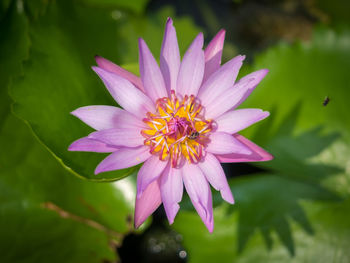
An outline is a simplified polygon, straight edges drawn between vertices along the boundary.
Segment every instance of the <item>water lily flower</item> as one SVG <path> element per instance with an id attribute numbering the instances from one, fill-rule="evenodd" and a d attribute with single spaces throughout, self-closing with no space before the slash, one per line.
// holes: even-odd
<path id="1" fill-rule="evenodd" d="M 257 109 L 236 109 L 249 95 L 269 71 L 264 69 L 252 73 L 236 81 L 237 75 L 245 57 L 238 55 L 221 66 L 221 58 L 225 35 L 225 31 L 221 30 L 203 51 L 203 33 L 198 34 L 184 55 L 181 62 L 175 27 L 170 17 L 166 23 L 165 32 L 160 55 L 160 66 L 156 61 L 143 39 L 139 39 L 139 54 L 140 78 L 109 61 L 101 57 L 96 56 L 98 66 L 92 67 L 101 79 L 114 99 L 122 108 L 110 106 L 87 106 L 79 108 L 71 113 L 96 130 L 96 131 L 72 143 L 68 150 L 77 151 L 108 152 L 112 153 L 97 166 L 95 173 L 127 168 L 143 163 L 138 173 L 134 223 L 137 228 L 163 203 L 169 223 L 172 224 L 179 209 L 179 203 L 182 198 L 184 186 L 198 214 L 211 233 L 214 227 L 211 186 L 221 193 L 222 198 L 230 204 L 234 204 L 234 199 L 220 163 L 231 162 L 268 161 L 273 158 L 270 154 L 238 133 L 247 127 L 269 116 L 268 112 Z"/>

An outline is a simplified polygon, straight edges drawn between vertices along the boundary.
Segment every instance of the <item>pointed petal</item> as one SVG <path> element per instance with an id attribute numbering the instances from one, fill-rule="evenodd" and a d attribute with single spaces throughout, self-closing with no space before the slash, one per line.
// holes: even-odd
<path id="1" fill-rule="evenodd" d="M 163 204 L 169 223 L 172 224 L 177 213 L 180 207 L 178 203 L 181 201 L 183 193 L 183 187 L 182 174 L 181 169 L 173 168 L 169 164 L 164 171 L 160 179 L 161 191 L 161 195 Z"/>
<path id="2" fill-rule="evenodd" d="M 213 230 L 213 214 L 212 199 L 211 190 L 209 185 L 207 181 L 200 168 L 196 165 L 186 163 L 182 168 L 182 172 L 183 180 L 186 190 L 197 212 L 208 229 L 211 233 Z"/>
<path id="3" fill-rule="evenodd" d="M 186 52 L 184 56 L 180 66 L 179 73 L 177 81 L 177 87 L 176 92 L 182 95 L 197 95 L 199 89 L 203 79 L 204 69 L 204 51 L 202 50 L 203 44 L 203 35 L 201 32 L 194 40 Z"/>
<path id="4" fill-rule="evenodd" d="M 140 73 L 144 88 L 147 95 L 151 98 L 154 103 L 157 99 L 168 96 L 163 77 L 157 62 L 153 56 L 147 45 L 143 39 L 139 38 L 139 59 Z"/>
<path id="5" fill-rule="evenodd" d="M 231 190 L 229 186 L 224 172 L 219 162 L 215 156 L 213 154 L 207 153 L 203 162 L 199 162 L 198 165 L 209 182 L 216 190 L 220 191 L 222 198 L 229 203 L 233 205 L 234 201 Z"/>
<path id="6" fill-rule="evenodd" d="M 230 88 L 225 92 L 221 94 L 213 100 L 210 104 L 206 105 L 206 119 L 214 119 L 218 117 L 229 110 L 233 109 L 237 107 L 246 99 L 259 83 L 267 73 L 267 70 L 261 70 L 256 72 L 255 72 L 248 75 L 239 80 L 232 88 Z"/>
<path id="7" fill-rule="evenodd" d="M 205 66 L 204 81 L 206 81 L 210 76 L 213 73 L 218 69 L 219 69 L 221 62 L 222 53 L 225 37 L 225 30 L 221 29 L 217 34 L 210 42 L 206 48 L 205 51 Z"/>
<path id="8" fill-rule="evenodd" d="M 145 124 L 134 116 L 126 111 L 121 109 L 117 107 L 109 106 L 96 105 L 94 106 L 89 106 L 81 107 L 70 113 L 75 116 L 96 130 L 100 130 L 113 128 L 118 127 L 127 127 L 131 128 L 135 127 L 141 128 L 145 128 Z"/>
<path id="9" fill-rule="evenodd" d="M 120 106 L 122 106 L 125 110 L 139 118 L 143 118 L 147 112 L 154 112 L 155 110 L 154 104 L 152 102 L 143 92 L 138 89 L 127 80 L 115 74 L 100 68 L 96 67 L 92 67 L 94 71 L 98 74 L 104 83 L 110 93 Z"/>
<path id="10" fill-rule="evenodd" d="M 222 155 L 220 154 L 215 157 L 222 163 L 244 162 L 248 162 L 267 161 L 272 160 L 274 157 L 269 153 L 241 135 L 237 134 L 234 134 L 233 137 L 250 149 L 252 153 L 247 155 L 245 154 L 239 154 L 235 153 Z"/>
<path id="11" fill-rule="evenodd" d="M 226 63 L 210 76 L 207 81 L 205 81 L 199 91 L 198 97 L 199 97 L 203 106 L 205 106 L 209 104 L 216 98 L 221 94 L 222 94 L 228 89 L 233 86 L 238 74 L 239 70 L 243 63 L 245 56 L 237 56 Z"/>
<path id="12" fill-rule="evenodd" d="M 225 132 L 231 134 L 236 133 L 269 116 L 269 112 L 258 109 L 239 109 L 237 110 L 229 111 L 222 115 L 216 120 L 217 126 L 217 131 L 221 132 Z"/>
<path id="13" fill-rule="evenodd" d="M 267 69 L 262 69 L 257 71 L 256 71 L 249 74 L 241 78 L 237 84 L 237 85 L 243 87 L 248 90 L 247 91 L 243 96 L 239 102 L 231 108 L 235 108 L 237 107 L 246 100 L 251 93 L 268 73 L 270 71 Z M 240 82 L 240 85 L 238 85 L 239 84 Z"/>
<path id="14" fill-rule="evenodd" d="M 95 56 L 95 59 L 99 67 L 105 70 L 112 72 L 129 81 L 142 91 L 144 91 L 141 79 L 137 76 L 130 72 L 117 65 L 110 61 L 100 56 Z"/>
<path id="15" fill-rule="evenodd" d="M 214 132 L 209 136 L 210 141 L 206 149 L 206 151 L 214 154 L 227 154 L 231 153 L 250 154 L 251 150 L 239 141 L 233 136 L 229 134 L 222 132 Z"/>
<path id="16" fill-rule="evenodd" d="M 108 153 L 116 151 L 118 147 L 107 145 L 107 144 L 87 137 L 83 137 L 75 141 L 69 146 L 68 150 L 71 151 L 95 152 Z"/>
<path id="17" fill-rule="evenodd" d="M 95 174 L 100 174 L 98 173 L 109 171 L 122 169 L 134 166 L 147 160 L 151 155 L 149 152 L 149 146 L 141 146 L 136 148 L 122 148 L 116 151 L 108 156 L 96 167 Z"/>
<path id="18" fill-rule="evenodd" d="M 137 196 L 140 197 L 149 184 L 155 180 L 160 176 L 167 165 L 169 163 L 166 161 L 161 161 L 158 156 L 152 155 L 143 165 L 139 171 L 138 173 L 137 180 Z"/>
<path id="19" fill-rule="evenodd" d="M 180 65 L 180 54 L 177 40 L 176 31 L 173 25 L 173 22 L 171 18 L 168 18 L 166 25 L 161 51 L 160 58 L 160 67 L 168 93 L 169 95 L 171 90 L 175 90 L 176 88 L 177 79 Z"/>
<path id="20" fill-rule="evenodd" d="M 141 130 L 139 129 L 127 128 L 111 128 L 113 129 L 108 129 L 94 132 L 89 135 L 88 138 L 94 139 L 105 143 L 109 145 L 117 146 L 132 147 L 137 147 L 143 145 L 144 145 L 144 138 L 141 134 Z"/>
<path id="21" fill-rule="evenodd" d="M 135 208 L 134 225 L 136 229 L 137 228 L 158 208 L 161 203 L 161 197 L 158 179 L 150 183 L 143 193 L 141 197 L 137 198 L 136 197 Z"/>

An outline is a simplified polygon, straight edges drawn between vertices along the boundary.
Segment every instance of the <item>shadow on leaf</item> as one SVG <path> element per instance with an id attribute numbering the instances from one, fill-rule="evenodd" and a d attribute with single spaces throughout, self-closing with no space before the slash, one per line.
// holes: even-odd
<path id="1" fill-rule="evenodd" d="M 322 127 L 316 127 L 298 135 L 294 135 L 301 104 L 299 103 L 292 110 L 274 133 L 265 129 L 271 126 L 272 119 L 256 133 L 256 138 L 261 137 L 261 129 L 270 134 L 272 139 L 266 143 L 266 148 L 276 157 L 273 161 L 260 164 L 269 172 L 245 176 L 230 180 L 231 189 L 235 196 L 236 204 L 228 209 L 229 214 L 235 211 L 239 212 L 238 239 L 238 252 L 242 252 L 255 231 L 260 231 L 265 241 L 267 248 L 271 249 L 273 245 L 272 233 L 275 232 L 282 243 L 287 249 L 291 256 L 295 256 L 295 246 L 290 222 L 294 221 L 306 232 L 311 235 L 315 232 L 302 207 L 301 202 L 310 200 L 332 202 L 342 200 L 339 196 L 322 185 L 322 181 L 329 176 L 335 175 L 343 171 L 338 167 L 313 161 L 312 158 L 317 156 L 337 140 L 341 135 L 334 133 L 322 135 Z"/>

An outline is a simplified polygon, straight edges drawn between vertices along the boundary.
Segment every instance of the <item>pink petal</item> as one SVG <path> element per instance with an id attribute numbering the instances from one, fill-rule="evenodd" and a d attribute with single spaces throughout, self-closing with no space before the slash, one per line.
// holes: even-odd
<path id="1" fill-rule="evenodd" d="M 94 105 L 96 106 L 89 106 L 81 107 L 70 113 L 77 117 L 90 126 L 96 130 L 100 130 L 113 128 L 118 127 L 131 127 L 129 128 L 135 127 L 144 128 L 145 124 L 134 116 L 126 111 L 116 107 L 110 106 Z"/>
<path id="2" fill-rule="evenodd" d="M 71 151 L 80 151 L 108 153 L 116 151 L 118 147 L 107 145 L 107 144 L 87 137 L 83 137 L 75 141 L 69 146 L 68 150 Z"/>
<path id="3" fill-rule="evenodd" d="M 169 223 L 172 224 L 177 213 L 180 207 L 178 203 L 181 201 L 183 193 L 183 187 L 182 174 L 181 169 L 171 168 L 169 164 L 164 171 L 160 179 L 161 191 L 161 195 L 163 204 Z"/>
<path id="4" fill-rule="evenodd" d="M 251 150 L 239 141 L 233 136 L 229 134 L 222 132 L 214 132 L 209 136 L 210 141 L 207 146 L 206 151 L 214 154 L 225 154 L 234 153 L 247 154 L 251 154 Z"/>
<path id="5" fill-rule="evenodd" d="M 94 139 L 105 143 L 111 145 L 116 146 L 133 147 L 137 147 L 143 145 L 144 145 L 144 138 L 141 134 L 141 133 L 140 129 L 120 128 L 111 128 L 113 129 L 108 129 L 94 132 L 89 135 L 88 138 Z"/>
<path id="6" fill-rule="evenodd" d="M 149 184 L 155 180 L 160 176 L 167 165 L 169 163 L 166 161 L 161 161 L 158 156 L 152 155 L 143 165 L 139 171 L 138 173 L 137 180 L 137 196 L 140 197 Z"/>
<path id="7" fill-rule="evenodd" d="M 207 81 L 205 81 L 199 91 L 198 97 L 199 97 L 203 106 L 209 105 L 214 99 L 225 92 L 229 88 L 233 85 L 237 77 L 239 70 L 243 63 L 245 56 L 237 56 L 226 63 L 210 76 Z"/>
<path id="8" fill-rule="evenodd" d="M 200 168 L 196 165 L 186 163 L 183 167 L 182 170 L 183 181 L 187 192 L 188 193 L 193 204 L 197 212 L 206 226 L 210 232 L 212 232 L 214 223 L 213 216 L 212 199 L 211 190 L 209 185 L 207 181 Z"/>
<path id="9" fill-rule="evenodd" d="M 165 85 L 163 77 L 157 62 L 153 56 L 147 45 L 143 39 L 139 38 L 139 59 L 140 73 L 144 88 L 147 95 L 155 102 L 160 98 L 167 97 L 168 95 Z"/>
<path id="10" fill-rule="evenodd" d="M 154 211 L 158 208 L 161 203 L 161 196 L 160 191 L 159 184 L 158 180 L 156 180 L 151 183 L 148 186 L 140 197 L 136 197 L 135 208 L 134 224 L 135 228 L 138 228 Z"/>
<path id="11" fill-rule="evenodd" d="M 143 92 L 138 89 L 127 80 L 115 74 L 100 68 L 96 67 L 92 67 L 95 72 L 99 75 L 102 80 L 112 96 L 118 103 L 121 106 L 127 111 L 133 114 L 139 118 L 143 118 L 147 112 L 154 112 L 155 110 L 154 104 L 152 102 Z"/>
<path id="12" fill-rule="evenodd" d="M 206 119 L 214 119 L 218 117 L 229 110 L 233 109 L 237 107 L 246 99 L 259 83 L 267 73 L 267 70 L 261 70 L 250 74 L 241 79 L 231 88 L 230 88 L 225 92 L 221 94 L 213 100 L 210 104 L 206 105 Z"/>
<path id="13" fill-rule="evenodd" d="M 160 56 L 160 68 L 163 75 L 168 94 L 170 94 L 170 90 L 176 90 L 176 85 L 180 64 L 180 56 L 178 44 L 176 35 L 176 31 L 173 25 L 173 22 L 171 18 L 168 18 L 166 25 Z"/>
<path id="14" fill-rule="evenodd" d="M 208 45 L 205 50 L 205 70 L 204 77 L 203 81 L 206 81 L 210 76 L 213 73 L 218 69 L 219 69 L 221 62 L 222 53 L 225 37 L 225 30 L 221 29 L 217 34 L 211 41 Z"/>
<path id="15" fill-rule="evenodd" d="M 203 162 L 199 162 L 198 165 L 209 182 L 216 190 L 220 191 L 222 198 L 228 202 L 229 203 L 233 204 L 235 202 L 234 201 L 231 190 L 229 186 L 224 172 L 219 162 L 215 156 L 213 154 L 207 153 Z"/>
<path id="16" fill-rule="evenodd" d="M 105 70 L 112 72 L 129 81 L 142 91 L 144 91 L 141 79 L 137 76 L 130 72 L 117 65 L 110 61 L 100 56 L 95 56 L 95 59 L 99 67 Z"/>
<path id="17" fill-rule="evenodd" d="M 248 155 L 244 154 L 239 154 L 235 153 L 222 155 L 216 155 L 217 159 L 222 163 L 244 162 L 248 162 L 267 161 L 272 160 L 274 157 L 269 153 L 241 135 L 237 134 L 234 134 L 233 137 L 235 138 L 251 150 L 252 153 Z"/>
<path id="18" fill-rule="evenodd" d="M 177 87 L 176 92 L 182 95 L 194 95 L 196 96 L 201 84 L 203 79 L 204 69 L 204 51 L 202 50 L 203 44 L 203 35 L 201 32 L 194 40 L 186 52 L 184 56 L 180 66 L 179 73 L 177 81 Z"/>
<path id="19" fill-rule="evenodd" d="M 134 115 L 130 113 L 125 110 L 122 110 L 122 112 L 116 116 L 115 116 L 113 120 L 114 122 L 115 123 L 113 128 L 119 128 L 136 129 L 141 130 L 149 127 L 142 121 Z"/>
<path id="20" fill-rule="evenodd" d="M 217 127 L 217 131 L 225 132 L 231 134 L 236 133 L 269 116 L 269 112 L 258 109 L 239 109 L 237 110 L 229 111 L 219 117 L 216 121 Z"/>
<path id="21" fill-rule="evenodd" d="M 251 93 L 257 86 L 267 74 L 270 71 L 267 69 L 263 69 L 256 71 L 245 76 L 241 78 L 237 84 L 241 83 L 240 86 L 245 88 L 248 87 L 248 89 L 241 99 L 233 108 L 235 108 L 237 107 L 246 100 Z"/>
<path id="22" fill-rule="evenodd" d="M 142 146 L 135 148 L 122 148 L 118 150 L 111 154 L 102 161 L 97 167 L 94 174 L 100 174 L 98 173 L 109 171 L 122 169 L 134 166 L 147 160 L 151 155 L 149 152 L 149 146 Z"/>

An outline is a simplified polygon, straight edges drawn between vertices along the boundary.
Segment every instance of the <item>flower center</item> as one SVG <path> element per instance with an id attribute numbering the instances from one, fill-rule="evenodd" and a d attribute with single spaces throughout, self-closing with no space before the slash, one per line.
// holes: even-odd
<path id="1" fill-rule="evenodd" d="M 147 112 L 147 118 L 142 119 L 149 127 L 149 129 L 142 130 L 141 134 L 145 137 L 144 144 L 150 146 L 152 155 L 158 155 L 160 160 L 171 160 L 172 167 L 178 167 L 186 159 L 191 163 L 197 163 L 203 155 L 204 148 L 208 142 L 208 135 L 212 128 L 212 120 L 205 120 L 201 113 L 203 108 L 198 101 L 193 95 L 189 96 L 185 95 L 182 100 L 178 98 L 172 89 L 170 98 L 166 97 L 158 99 L 156 103 L 156 113 Z"/>

